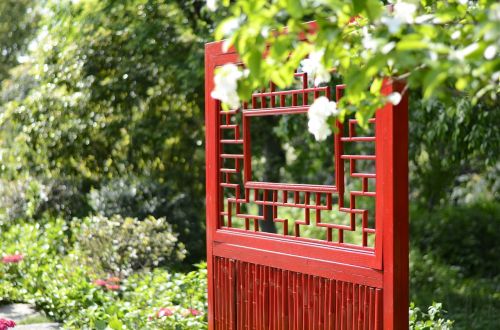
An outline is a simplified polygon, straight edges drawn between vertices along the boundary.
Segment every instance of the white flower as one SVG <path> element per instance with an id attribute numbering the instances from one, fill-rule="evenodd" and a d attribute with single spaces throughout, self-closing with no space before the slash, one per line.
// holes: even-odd
<path id="1" fill-rule="evenodd" d="M 476 43 L 474 43 L 460 50 L 456 51 L 452 51 L 451 55 L 450 53 L 451 58 L 456 59 L 460 61 L 462 61 L 468 56 L 478 49 L 479 45 Z"/>
<path id="2" fill-rule="evenodd" d="M 398 105 L 401 102 L 402 96 L 399 92 L 393 92 L 387 96 L 387 101 L 392 104 L 394 105 Z"/>
<path id="3" fill-rule="evenodd" d="M 392 50 L 395 48 L 396 43 L 392 41 L 388 43 L 382 47 L 381 51 L 383 54 L 387 54 Z"/>
<path id="4" fill-rule="evenodd" d="M 228 105 L 231 109 L 235 109 L 239 107 L 240 102 L 239 97 L 237 93 L 238 80 L 242 78 L 245 74 L 234 64 L 225 64 L 225 65 L 217 69 L 214 79 L 215 87 L 211 94 L 212 97 L 219 100 Z"/>
<path id="5" fill-rule="evenodd" d="M 223 22 L 221 26 L 222 31 L 223 35 L 227 37 L 230 36 L 240 27 L 242 20 L 240 16 L 239 18 L 232 18 Z"/>
<path id="6" fill-rule="evenodd" d="M 324 53 L 324 49 L 318 51 L 314 51 L 309 54 L 309 57 L 301 61 L 301 67 L 302 71 L 308 74 L 312 78 L 314 78 L 314 85 L 317 86 L 325 82 L 329 82 L 331 77 L 329 72 L 324 66 L 321 61 L 323 57 Z"/>
<path id="7" fill-rule="evenodd" d="M 455 40 L 459 38 L 461 34 L 461 31 L 459 30 L 455 30 L 457 31 L 454 31 L 451 35 L 452 40 Z"/>
<path id="8" fill-rule="evenodd" d="M 327 121 L 329 116 L 337 116 L 339 113 L 336 107 L 336 103 L 328 100 L 328 98 L 322 96 L 317 98 L 314 102 L 310 107 L 308 113 L 308 129 L 310 133 L 312 133 L 317 141 L 322 141 L 326 139 L 332 132 L 329 126 Z"/>
<path id="9" fill-rule="evenodd" d="M 222 50 L 225 54 L 228 51 L 231 46 L 231 44 L 229 40 L 227 39 L 223 41 L 222 46 Z"/>
<path id="10" fill-rule="evenodd" d="M 485 49 L 484 54 L 485 59 L 490 60 L 494 59 L 494 58 L 496 55 L 497 51 L 497 47 L 494 45 L 490 45 Z"/>
<path id="11" fill-rule="evenodd" d="M 308 124 L 308 129 L 310 133 L 312 133 L 317 141 L 324 141 L 332 132 L 326 120 L 322 120 L 319 118 L 314 117 L 316 118 L 309 119 Z"/>
<path id="12" fill-rule="evenodd" d="M 380 21 L 387 26 L 391 34 L 398 32 L 402 24 L 410 24 L 414 22 L 414 17 L 417 10 L 417 5 L 410 3 L 403 2 L 399 2 L 394 5 L 393 10 L 392 16 L 383 16 Z"/>
<path id="13" fill-rule="evenodd" d="M 395 17 L 400 19 L 402 22 L 410 24 L 414 22 L 414 17 L 417 10 L 417 6 L 416 4 L 403 2 L 399 2 L 394 5 L 394 15 Z"/>
<path id="14" fill-rule="evenodd" d="M 363 47 L 368 50 L 375 51 L 378 45 L 378 44 L 377 40 L 372 37 L 368 30 L 368 27 L 364 26 L 362 30 L 363 37 L 362 42 Z"/>
<path id="15" fill-rule="evenodd" d="M 217 10 L 217 0 L 206 0 L 206 3 L 207 9 L 213 12 L 213 11 Z"/>

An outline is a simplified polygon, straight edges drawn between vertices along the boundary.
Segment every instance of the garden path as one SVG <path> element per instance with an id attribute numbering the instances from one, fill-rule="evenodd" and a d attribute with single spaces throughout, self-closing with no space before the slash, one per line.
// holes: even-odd
<path id="1" fill-rule="evenodd" d="M 14 320 L 18 325 L 14 328 L 17 330 L 47 330 L 60 329 L 60 324 L 51 322 L 46 317 L 39 312 L 35 310 L 33 306 L 29 304 L 10 304 L 8 305 L 0 306 L 0 318 L 4 318 Z"/>

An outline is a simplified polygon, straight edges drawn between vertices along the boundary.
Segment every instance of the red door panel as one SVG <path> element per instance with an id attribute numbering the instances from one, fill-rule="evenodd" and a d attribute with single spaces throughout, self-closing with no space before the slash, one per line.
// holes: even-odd
<path id="1" fill-rule="evenodd" d="M 346 119 L 329 141 L 333 146 L 334 174 L 330 185 L 259 181 L 252 169 L 252 123 L 257 117 L 274 116 L 301 116 L 307 121 L 307 110 L 318 96 L 339 99 L 344 91 L 344 85 L 316 87 L 309 86 L 307 74 L 296 73 L 297 87 L 279 91 L 272 84 L 253 94 L 252 99 L 237 110 L 223 111 L 218 101 L 211 98 L 214 69 L 227 63 L 238 63 L 237 54 L 221 52 L 221 42 L 206 45 L 206 160 L 207 182 L 207 246 L 209 281 L 209 324 L 211 329 L 403 329 L 408 327 L 408 273 L 407 100 L 405 96 L 399 106 L 385 105 L 369 123 L 370 131 L 359 130 L 355 119 Z M 265 214 L 271 214 L 278 233 L 267 233 L 260 229 Z M 384 94 L 402 90 L 404 85 L 387 80 L 383 88 Z M 356 145 L 362 145 L 371 152 L 356 152 Z"/>

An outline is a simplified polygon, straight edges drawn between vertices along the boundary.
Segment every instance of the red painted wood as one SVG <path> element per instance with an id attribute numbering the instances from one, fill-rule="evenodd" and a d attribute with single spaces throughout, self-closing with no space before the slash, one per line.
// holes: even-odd
<path id="1" fill-rule="evenodd" d="M 214 329 L 377 329 L 382 330 L 381 325 L 378 321 L 381 317 L 382 311 L 379 302 L 382 290 L 337 280 L 322 278 L 301 273 L 285 271 L 280 269 L 217 257 L 214 257 L 213 263 L 218 285 L 215 294 L 216 315 Z M 224 286 L 235 288 L 236 293 L 230 296 Z M 237 319 L 231 318 L 231 310 L 237 314 Z"/>
<path id="2" fill-rule="evenodd" d="M 408 191 L 408 98 L 407 93 L 403 93 L 405 87 L 403 83 L 385 80 L 382 90 L 383 94 L 387 95 L 393 92 L 399 92 L 404 94 L 400 103 L 395 106 L 388 104 L 382 109 L 377 112 L 377 119 L 382 124 L 381 129 L 377 131 L 377 149 L 376 153 L 378 158 L 377 169 L 377 194 L 379 198 L 376 211 L 382 221 L 383 235 L 381 235 L 384 247 L 383 254 L 383 306 L 384 314 L 383 319 L 384 329 L 402 329 L 408 327 L 409 277 L 409 252 Z"/>
<path id="3" fill-rule="evenodd" d="M 386 105 L 369 123 L 375 133 L 371 135 L 361 132 L 355 119 L 346 119 L 344 124 L 337 123 L 338 133 L 333 137 L 335 166 L 334 183 L 329 186 L 255 181 L 252 176 L 250 135 L 252 118 L 257 116 L 284 115 L 304 116 L 315 98 L 323 95 L 331 99 L 331 87 L 309 87 L 306 73 L 296 73 L 301 88 L 280 91 L 272 84 L 253 94 L 252 101 L 237 110 L 222 111 L 219 103 L 210 97 L 213 87 L 213 75 L 216 67 L 228 63 L 241 64 L 233 50 L 223 53 L 219 42 L 207 44 L 205 57 L 206 73 L 206 157 L 208 289 L 210 329 L 405 329 L 408 325 L 408 188 L 407 147 L 408 139 L 407 96 L 398 106 Z M 261 215 L 248 213 L 248 204 L 271 209 L 279 234 L 261 233 L 259 223 L 265 218 Z M 344 153 L 348 144 L 374 145 L 373 154 Z M 294 208 L 303 214 L 301 219 L 278 219 L 279 209 Z M 404 90 L 404 85 L 387 80 L 383 86 L 383 94 Z M 303 237 L 301 229 L 309 226 L 323 230 L 325 236 Z M 323 215 L 329 212 L 347 216 L 347 223 L 328 222 Z M 375 200 L 375 209 L 362 209 L 357 202 L 360 197 Z M 340 85 L 334 87 L 337 101 L 341 98 L 346 86 Z M 357 180 L 360 186 L 351 192 L 346 180 Z M 359 162 L 372 164 L 373 171 L 363 170 Z M 350 242 L 354 234 L 358 239 Z"/>

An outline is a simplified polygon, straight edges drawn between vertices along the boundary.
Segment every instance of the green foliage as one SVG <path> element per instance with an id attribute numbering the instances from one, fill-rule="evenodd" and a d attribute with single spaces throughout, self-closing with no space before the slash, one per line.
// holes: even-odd
<path id="1" fill-rule="evenodd" d="M 83 253 L 82 263 L 95 270 L 95 274 L 111 274 L 121 277 L 129 276 L 133 272 L 174 263 L 181 261 L 185 256 L 184 244 L 178 242 L 177 236 L 164 218 L 156 219 L 150 216 L 140 221 L 135 218 L 126 218 L 116 215 L 109 218 L 102 216 L 94 216 L 87 218 L 80 222 L 73 221 L 74 230 L 75 248 Z"/>
<path id="2" fill-rule="evenodd" d="M 24 255 L 24 259 L 18 263 L 6 264 L 0 262 L 0 272 L 2 276 L 0 283 L 0 302 L 21 301 L 31 302 L 53 319 L 64 323 L 66 329 L 119 329 L 162 329 L 166 328 L 185 329 L 206 329 L 206 272 L 204 263 L 197 270 L 186 274 L 169 272 L 162 268 L 136 273 L 121 281 L 119 290 L 109 290 L 94 283 L 93 267 L 88 267 L 81 263 L 83 251 L 75 250 L 68 238 L 65 222 L 61 220 L 49 220 L 46 225 L 30 224 L 14 224 L 6 231 L 2 232 L 0 247 L 1 255 L 18 253 Z M 158 318 L 157 313 L 161 308 L 168 308 L 173 311 L 173 315 Z"/>
<path id="3" fill-rule="evenodd" d="M 498 230 L 500 223 L 500 205 L 496 203 L 481 203 L 481 204 L 462 206 L 450 206 L 434 212 L 425 212 L 421 210 L 413 210 L 411 217 L 411 232 L 413 244 L 423 253 L 429 253 L 451 265 L 458 268 L 460 272 L 467 276 L 474 275 L 488 277 L 492 277 L 500 274 L 500 265 L 497 260 L 500 253 L 500 247 L 497 243 L 500 237 Z"/>
<path id="4" fill-rule="evenodd" d="M 9 76 L 9 70 L 18 64 L 18 56 L 22 56 L 27 47 L 31 37 L 37 26 L 38 18 L 38 14 L 36 8 L 36 1 L 30 0 L 4 0 L 0 2 L 0 82 Z"/>
<path id="5" fill-rule="evenodd" d="M 80 217 L 86 215 L 89 209 L 85 195 L 81 194 L 81 188 L 75 183 L 70 180 L 53 180 L 46 182 L 41 181 L 29 176 L 25 177 L 21 176 L 14 180 L 0 180 L 0 226 L 7 225 L 20 219 L 26 220 L 35 219 L 39 220 L 48 215 L 63 217 L 68 220 L 74 217 Z"/>
<path id="6" fill-rule="evenodd" d="M 238 84 L 238 93 L 246 101 L 252 91 L 272 81 L 282 89 L 292 83 L 293 73 L 307 54 L 313 51 L 324 51 L 321 62 L 326 69 L 334 67 L 346 84 L 346 94 L 339 104 L 343 114 L 356 111 L 357 118 L 363 121 L 372 116 L 374 112 L 385 100 L 381 97 L 379 88 L 370 88 L 371 84 L 379 85 L 381 78 L 390 76 L 394 79 L 406 79 L 411 88 L 420 88 L 425 99 L 437 96 L 452 100 L 450 89 L 468 97 L 474 102 L 480 99 L 497 100 L 500 58 L 496 56 L 499 46 L 500 6 L 496 1 L 482 0 L 471 5 L 463 1 L 411 1 L 401 4 L 397 2 L 392 15 L 379 0 L 361 1 L 324 1 L 266 0 L 250 1 L 240 0 L 235 2 L 223 1 L 230 9 L 232 15 L 220 23 L 215 34 L 217 39 L 227 38 L 239 54 L 244 64 L 249 70 L 249 76 Z M 315 20 L 318 29 L 311 29 L 303 22 Z M 266 60 L 261 60 L 266 52 Z M 298 41 L 301 34 L 304 38 Z"/>
<path id="7" fill-rule="evenodd" d="M 500 126 L 500 103 L 489 105 L 483 102 L 473 105 L 469 100 L 461 98 L 453 104 L 444 104 L 435 100 L 424 101 L 416 94 L 410 105 L 410 141 L 409 146 L 412 201 L 418 203 L 421 207 L 429 210 L 453 202 L 468 202 L 480 199 L 488 199 L 492 200 L 496 197 L 487 194 L 494 194 L 499 183 L 497 174 L 498 170 L 500 143 L 500 131 L 496 128 Z"/>
<path id="8" fill-rule="evenodd" d="M 42 14 L 38 30 L 32 33 L 30 47 L 23 55 L 24 63 L 14 68 L 9 79 L 3 81 L 0 102 L 0 150 L 2 178 L 14 186 L 23 185 L 18 179 L 29 178 L 47 187 L 47 200 L 30 214 L 16 212 L 16 217 L 39 219 L 43 212 L 68 219 L 89 215 L 90 206 L 86 195 L 95 190 L 105 194 L 123 178 L 134 178 L 136 186 L 145 186 L 137 190 L 158 194 L 169 193 L 158 197 L 162 201 L 168 198 L 166 205 L 156 207 L 152 213 L 146 213 L 147 206 L 140 213 L 140 219 L 151 214 L 157 217 L 167 216 L 181 234 L 182 241 L 195 241 L 189 248 L 191 261 L 198 260 L 204 255 L 204 240 L 200 234 L 203 230 L 204 181 L 203 114 L 203 43 L 211 24 L 206 18 L 200 1 L 192 0 L 186 11 L 183 2 L 136 0 L 121 2 L 113 1 L 49 1 L 38 3 Z M 23 200 L 14 196 L 12 200 Z"/>
<path id="9" fill-rule="evenodd" d="M 452 329 L 453 322 L 449 320 L 443 318 L 443 312 L 441 303 L 434 303 L 428 307 L 428 313 L 423 312 L 417 307 L 412 303 L 410 307 L 410 324 L 409 329 L 414 330 L 445 330 Z"/>
<path id="10" fill-rule="evenodd" d="M 89 203 L 94 213 L 101 214 L 108 217 L 118 214 L 123 216 L 142 219 L 150 215 L 157 218 L 167 217 L 175 232 L 179 233 L 179 240 L 184 243 L 189 252 L 197 256 L 204 248 L 205 239 L 199 237 L 204 227 L 199 221 L 192 221 L 200 217 L 200 209 L 193 208 L 192 198 L 184 193 L 176 193 L 167 183 L 145 177 L 129 176 L 110 180 L 102 183 L 99 189 L 92 189 L 87 197 Z"/>
<path id="11" fill-rule="evenodd" d="M 450 206 L 430 212 L 426 210 L 414 208 L 411 213 L 411 234 L 410 275 L 411 299 L 418 306 L 427 306 L 434 301 L 441 301 L 449 312 L 449 316 L 455 321 L 454 328 L 461 329 L 496 329 L 500 321 L 500 296 L 497 292 L 500 284 L 498 257 L 498 242 L 500 238 L 498 230 L 500 215 L 500 206 L 496 203 L 482 203 L 478 204 Z"/>

